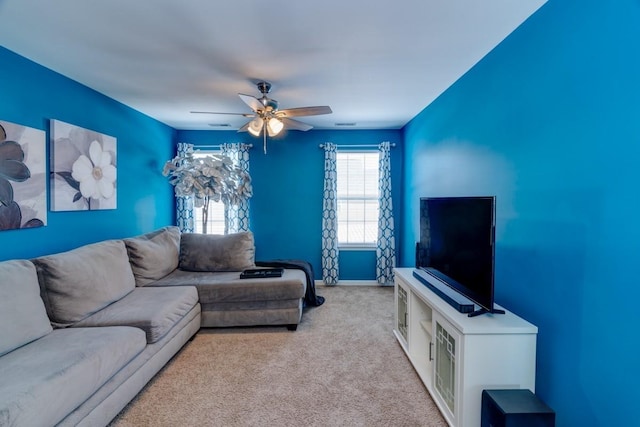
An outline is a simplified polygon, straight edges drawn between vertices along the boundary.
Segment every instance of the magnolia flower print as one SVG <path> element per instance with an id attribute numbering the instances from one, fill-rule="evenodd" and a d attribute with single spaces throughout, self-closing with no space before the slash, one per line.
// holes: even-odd
<path id="1" fill-rule="evenodd" d="M 48 176 L 51 187 L 50 207 L 52 211 L 73 211 L 117 209 L 117 138 L 102 133 L 57 120 L 50 120 L 51 149 L 51 171 Z"/>
<path id="2" fill-rule="evenodd" d="M 114 185 L 116 178 L 116 168 L 112 163 L 111 153 L 103 150 L 98 141 L 93 141 L 90 146 L 89 151 L 89 157 L 82 155 L 73 163 L 71 177 L 79 183 L 79 190 L 82 196 L 88 199 L 92 198 L 97 199 L 108 199 L 112 197 L 114 193 Z"/>

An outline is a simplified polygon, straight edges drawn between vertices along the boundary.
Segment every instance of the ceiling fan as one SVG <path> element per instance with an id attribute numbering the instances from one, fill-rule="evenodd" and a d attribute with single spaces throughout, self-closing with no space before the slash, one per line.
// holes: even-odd
<path id="1" fill-rule="evenodd" d="M 271 83 L 264 81 L 257 82 L 258 89 L 263 95 L 259 98 L 249 95 L 238 93 L 239 97 L 253 110 L 253 113 L 227 113 L 200 111 L 191 111 L 191 113 L 206 114 L 221 114 L 240 115 L 253 118 L 237 131 L 242 132 L 247 131 L 256 137 L 263 133 L 264 149 L 266 155 L 266 141 L 267 135 L 272 137 L 278 135 L 285 127 L 288 129 L 306 131 L 313 129 L 311 125 L 292 119 L 291 117 L 307 116 L 329 114 L 333 112 L 329 106 L 318 106 L 291 108 L 279 110 L 277 101 L 267 96 L 271 89 Z"/>

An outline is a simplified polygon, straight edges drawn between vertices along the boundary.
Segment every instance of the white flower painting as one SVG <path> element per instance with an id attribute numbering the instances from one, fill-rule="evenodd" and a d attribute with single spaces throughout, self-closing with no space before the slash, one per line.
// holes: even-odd
<path id="1" fill-rule="evenodd" d="M 45 131 L 0 120 L 0 230 L 25 229 L 45 226 L 47 222 L 46 197 L 46 180 L 45 169 L 46 165 L 45 146 Z"/>
<path id="2" fill-rule="evenodd" d="M 51 151 L 52 155 L 50 179 L 51 185 L 51 211 L 97 210 L 117 209 L 117 183 L 116 138 L 57 120 L 51 120 Z"/>

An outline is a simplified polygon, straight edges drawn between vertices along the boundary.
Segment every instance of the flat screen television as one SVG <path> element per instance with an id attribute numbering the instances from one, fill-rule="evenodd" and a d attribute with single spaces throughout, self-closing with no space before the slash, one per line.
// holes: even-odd
<path id="1" fill-rule="evenodd" d="M 420 199 L 420 239 L 416 261 L 419 268 L 479 306 L 480 310 L 459 310 L 464 312 L 473 311 L 470 316 L 486 313 L 500 313 L 494 307 L 494 269 L 495 247 L 495 195 L 484 197 L 426 197 Z"/>

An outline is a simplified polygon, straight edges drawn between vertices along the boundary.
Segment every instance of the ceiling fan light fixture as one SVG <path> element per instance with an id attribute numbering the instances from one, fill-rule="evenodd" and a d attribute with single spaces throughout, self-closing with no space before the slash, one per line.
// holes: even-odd
<path id="1" fill-rule="evenodd" d="M 269 134 L 269 136 L 275 136 L 279 134 L 282 130 L 284 126 L 284 123 L 279 119 L 274 117 L 274 118 L 269 119 L 267 126 Z"/>
<path id="2" fill-rule="evenodd" d="M 251 119 L 239 128 L 237 132 L 248 132 L 255 137 L 263 137 L 264 152 L 267 153 L 267 137 L 273 137 L 280 134 L 285 128 L 294 130 L 307 131 L 314 127 L 310 125 L 291 118 L 293 117 L 329 114 L 333 112 L 329 106 L 315 106 L 290 108 L 279 110 L 277 101 L 267 96 L 271 89 L 271 84 L 264 81 L 259 81 L 257 86 L 262 95 L 260 98 L 250 95 L 238 93 L 240 98 L 254 113 L 239 113 L 192 111 L 192 113 L 223 114 L 240 115 Z M 210 124 L 213 126 L 223 126 L 223 124 Z"/>
<path id="3" fill-rule="evenodd" d="M 248 127 L 247 129 L 249 133 L 250 133 L 254 136 L 260 136 L 260 134 L 262 130 L 264 122 L 262 118 L 260 117 L 256 117 L 255 119 L 250 122 Z"/>

